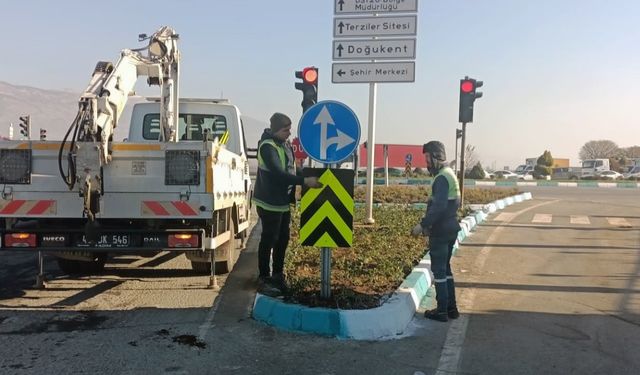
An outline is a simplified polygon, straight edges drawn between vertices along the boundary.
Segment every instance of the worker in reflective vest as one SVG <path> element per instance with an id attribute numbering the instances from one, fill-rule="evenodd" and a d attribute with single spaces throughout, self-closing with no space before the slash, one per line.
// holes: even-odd
<path id="1" fill-rule="evenodd" d="M 412 229 L 412 235 L 416 236 L 423 235 L 429 236 L 429 251 L 436 292 L 437 309 L 424 312 L 426 318 L 443 322 L 459 317 L 456 301 L 454 280 L 450 264 L 453 249 L 460 227 L 457 217 L 457 212 L 460 206 L 460 191 L 458 181 L 452 169 L 445 164 L 446 156 L 444 145 L 438 141 L 431 141 L 422 146 L 429 173 L 434 177 L 432 184 L 432 194 L 428 201 L 426 213 L 419 224 Z"/>
<path id="2" fill-rule="evenodd" d="M 304 177 L 296 174 L 292 149 L 287 141 L 291 133 L 291 121 L 289 117 L 281 113 L 274 113 L 270 119 L 270 128 L 265 130 L 258 145 L 258 171 L 252 200 L 255 205 L 262 227 L 261 237 L 258 250 L 258 263 L 259 269 L 258 292 L 273 296 L 288 292 L 283 272 L 285 253 L 290 238 L 290 204 L 295 202 L 295 186 L 303 184 L 311 188 L 319 188 L 323 186 L 316 177 Z M 272 270 L 270 269 L 271 257 L 273 257 Z"/>

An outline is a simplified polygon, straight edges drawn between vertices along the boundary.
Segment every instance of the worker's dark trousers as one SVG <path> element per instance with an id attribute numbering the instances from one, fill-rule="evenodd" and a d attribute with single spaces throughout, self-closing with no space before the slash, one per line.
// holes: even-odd
<path id="1" fill-rule="evenodd" d="M 257 212 L 262 225 L 262 231 L 258 251 L 258 255 L 259 277 L 264 278 L 271 276 L 270 267 L 270 259 L 273 251 L 273 274 L 282 274 L 286 249 L 288 245 L 290 233 L 290 221 L 291 215 L 289 211 L 282 212 L 269 211 L 257 206 Z"/>
<path id="2" fill-rule="evenodd" d="M 436 235 L 431 235 L 429 239 L 430 245 L 430 251 L 431 267 L 434 277 L 434 281 L 436 292 L 437 310 L 441 313 L 456 307 L 455 286 L 450 264 L 453 248 L 457 237 L 457 233 L 452 234 Z"/>

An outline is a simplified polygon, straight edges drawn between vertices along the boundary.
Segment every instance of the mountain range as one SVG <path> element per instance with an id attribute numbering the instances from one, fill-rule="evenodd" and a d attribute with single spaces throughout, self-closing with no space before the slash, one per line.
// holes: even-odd
<path id="1" fill-rule="evenodd" d="M 9 138 L 9 128 L 13 123 L 13 139 L 20 139 L 19 117 L 27 115 L 31 116 L 32 139 L 37 139 L 40 128 L 47 130 L 47 140 L 61 140 L 76 116 L 80 92 L 76 93 L 66 90 L 52 90 L 12 84 L 0 81 L 0 136 Z M 248 116 L 242 115 L 248 147 L 255 148 L 264 128 L 268 127 L 267 123 Z M 129 98 L 128 104 L 123 113 L 122 118 L 115 131 L 115 138 L 118 142 L 127 137 L 128 129 L 127 124 L 130 118 L 132 104 L 144 100 L 140 95 Z"/>

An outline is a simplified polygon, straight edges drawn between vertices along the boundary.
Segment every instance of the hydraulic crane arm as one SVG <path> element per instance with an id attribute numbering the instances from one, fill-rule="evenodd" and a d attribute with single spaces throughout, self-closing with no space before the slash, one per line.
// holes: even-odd
<path id="1" fill-rule="evenodd" d="M 114 65 L 109 62 L 99 62 L 95 68 L 89 84 L 79 100 L 79 109 L 76 117 L 65 136 L 59 152 L 59 167 L 62 178 L 72 190 L 78 180 L 82 181 L 78 188 L 79 194 L 84 197 L 84 212 L 91 222 L 99 210 L 98 197 L 102 192 L 101 169 L 110 162 L 110 143 L 113 139 L 113 134 L 131 92 L 140 76 L 147 76 L 147 84 L 161 86 L 160 117 L 160 134 L 158 140 L 164 142 L 175 141 L 178 121 L 178 90 L 180 53 L 177 48 L 178 35 L 171 27 L 163 26 L 148 38 L 144 33 L 139 36 L 139 41 L 148 40 L 148 46 L 136 50 L 124 49 L 118 62 Z M 71 134 L 70 147 L 67 157 L 68 169 L 66 176 L 62 167 L 62 155 L 67 141 Z"/>

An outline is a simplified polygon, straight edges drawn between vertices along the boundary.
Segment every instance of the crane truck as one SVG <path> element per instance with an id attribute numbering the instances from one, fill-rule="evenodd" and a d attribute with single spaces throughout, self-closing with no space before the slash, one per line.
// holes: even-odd
<path id="1" fill-rule="evenodd" d="M 238 254 L 237 239 L 243 244 L 249 226 L 251 183 L 244 133 L 238 108 L 224 99 L 196 99 L 178 98 L 180 53 L 177 47 L 179 36 L 171 27 L 164 26 L 149 36 L 141 34 L 138 41 L 148 41 L 143 48 L 122 50 L 117 64 L 98 62 L 86 89 L 79 99 L 77 114 L 61 141 L 0 140 L 0 251 L 25 251 L 53 255 L 62 271 L 69 274 L 94 273 L 102 270 L 109 253 L 151 255 L 164 251 L 185 253 L 195 271 L 213 273 L 217 261 L 222 272 L 231 270 Z M 148 85 L 160 86 L 160 96 L 134 105 L 127 140 L 114 142 L 114 129 L 120 124 L 125 105 L 140 75 L 146 76 Z"/>

